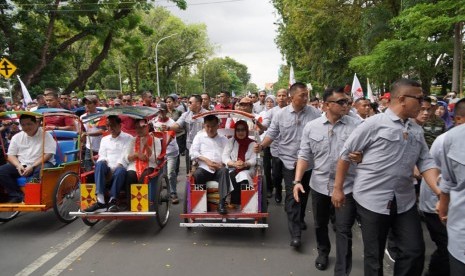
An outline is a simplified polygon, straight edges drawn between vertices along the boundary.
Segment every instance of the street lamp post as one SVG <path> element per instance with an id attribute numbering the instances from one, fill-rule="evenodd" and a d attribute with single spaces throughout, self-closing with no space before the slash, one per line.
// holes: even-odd
<path id="1" fill-rule="evenodd" d="M 159 77 L 158 66 L 158 46 L 160 42 L 164 40 L 173 36 L 177 35 L 177 33 L 175 33 L 168 36 L 166 36 L 162 38 L 156 43 L 155 52 L 155 59 L 156 69 L 157 85 L 157 89 L 158 97 L 160 97 Z"/>

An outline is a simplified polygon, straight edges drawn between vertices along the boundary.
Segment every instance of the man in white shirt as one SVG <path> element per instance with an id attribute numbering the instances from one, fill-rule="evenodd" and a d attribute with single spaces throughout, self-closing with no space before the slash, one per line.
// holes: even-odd
<path id="1" fill-rule="evenodd" d="M 198 160 L 199 166 L 196 170 L 193 175 L 196 183 L 201 184 L 214 180 L 219 183 L 218 187 L 219 191 L 220 199 L 218 207 L 218 212 L 221 214 L 226 214 L 225 199 L 230 191 L 230 181 L 229 172 L 222 162 L 222 154 L 228 140 L 225 136 L 218 135 L 218 130 L 220 121 L 219 118 L 213 115 L 209 115 L 204 117 L 204 131 L 200 131 L 195 137 L 192 143 L 190 151 L 190 156 L 192 160 Z"/>
<path id="2" fill-rule="evenodd" d="M 4 188 L 8 194 L 8 198 L 3 201 L 11 203 L 20 203 L 23 199 L 23 194 L 16 182 L 17 178 L 24 176 L 30 179 L 35 178 L 39 178 L 40 172 L 42 168 L 42 160 L 44 160 L 43 168 L 53 167 L 55 163 L 54 155 L 56 152 L 56 144 L 52 136 L 48 133 L 43 134 L 43 131 L 35 116 L 24 114 L 20 116 L 20 124 L 23 131 L 13 136 L 9 146 L 7 159 L 9 163 L 0 166 L 0 187 Z M 43 147 L 41 143 L 45 143 Z"/>
<path id="3" fill-rule="evenodd" d="M 85 147 L 86 145 L 84 163 L 85 171 L 90 171 L 92 168 L 92 158 L 99 152 L 100 144 L 104 130 L 98 126 L 99 119 L 94 119 L 83 124 L 85 132 L 81 134 L 81 138 L 85 140 Z M 95 96 L 85 96 L 82 101 L 86 108 L 86 113 L 80 116 L 81 121 L 85 116 L 100 112 L 97 110 L 98 98 Z"/>
<path id="4" fill-rule="evenodd" d="M 97 202 L 84 210 L 86 212 L 100 212 L 104 211 L 117 212 L 118 210 L 116 203 L 119 193 L 125 182 L 127 164 L 123 160 L 124 155 L 126 152 L 126 148 L 131 142 L 133 138 L 131 135 L 121 131 L 121 118 L 115 115 L 112 115 L 107 118 L 106 126 L 111 135 L 103 137 L 101 143 L 99 151 L 99 156 L 95 168 L 95 175 Z M 110 197 L 108 204 L 105 203 L 105 187 L 108 178 L 111 182 Z"/>

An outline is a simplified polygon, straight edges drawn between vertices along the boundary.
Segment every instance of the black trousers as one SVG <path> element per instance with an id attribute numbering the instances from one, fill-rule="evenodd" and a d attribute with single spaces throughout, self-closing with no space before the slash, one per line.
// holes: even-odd
<path id="1" fill-rule="evenodd" d="M 195 179 L 195 183 L 202 184 L 203 184 L 209 181 L 216 181 L 219 183 L 218 187 L 219 191 L 220 199 L 225 199 L 225 198 L 230 192 L 230 180 L 229 171 L 228 169 L 224 167 L 212 173 L 202 168 L 198 167 L 195 171 L 193 175 L 194 179 Z"/>
<path id="2" fill-rule="evenodd" d="M 264 155 L 263 158 L 263 164 L 264 176 L 266 184 L 267 190 L 270 193 L 272 193 L 273 189 L 271 174 L 272 168 L 272 158 L 270 150 L 270 148 L 268 147 L 263 150 Z"/>
<path id="3" fill-rule="evenodd" d="M 352 265 L 352 228 L 355 222 L 356 214 L 356 204 L 352 193 L 345 195 L 345 202 L 343 206 L 337 209 L 333 208 L 330 209 L 335 209 L 336 241 L 336 261 L 334 273 L 335 276 L 342 275 L 349 275 L 351 271 Z"/>
<path id="4" fill-rule="evenodd" d="M 188 174 L 191 173 L 192 161 L 190 157 L 190 153 L 189 149 L 186 149 L 185 152 L 186 169 L 186 173 Z"/>
<path id="5" fill-rule="evenodd" d="M 373 212 L 363 207 L 357 203 L 357 212 L 360 217 L 362 226 L 362 235 L 364 246 L 364 275 L 369 276 L 383 275 L 383 260 L 387 237 L 389 230 L 393 231 L 393 238 L 397 248 L 397 252 L 394 267 L 394 275 L 399 276 L 421 276 L 423 270 L 424 264 L 425 247 L 420 219 L 416 205 L 409 210 L 401 214 L 397 214 L 397 208 L 395 198 L 391 205 L 390 214 L 386 215 Z"/>
<path id="6" fill-rule="evenodd" d="M 272 184 L 276 191 L 277 192 L 282 193 L 282 188 L 283 174 L 282 172 L 283 168 L 283 164 L 281 160 L 277 157 L 272 157 L 272 173 L 271 171 L 272 177 Z"/>
<path id="7" fill-rule="evenodd" d="M 144 183 L 144 177 L 154 172 L 154 168 L 146 168 L 142 173 L 139 179 L 137 176 L 136 171 L 130 170 L 127 171 L 126 176 L 125 183 L 126 183 L 125 187 L 130 187 L 131 184 L 140 184 Z"/>
<path id="8" fill-rule="evenodd" d="M 301 238 L 301 223 L 305 217 L 305 212 L 307 204 L 310 191 L 309 183 L 311 174 L 311 170 L 304 173 L 303 177 L 301 181 L 305 191 L 305 194 L 300 194 L 300 202 L 296 202 L 293 196 L 293 186 L 292 182 L 294 181 L 295 173 L 295 169 L 289 170 L 283 166 L 282 171 L 285 184 L 286 195 L 285 198 L 285 210 L 287 214 L 288 222 L 288 227 L 292 238 Z"/>
<path id="9" fill-rule="evenodd" d="M 356 213 L 356 206 L 352 194 L 348 194 L 346 197 L 345 204 L 340 208 L 335 210 L 336 236 L 336 262 L 334 275 L 349 275 L 352 267 L 352 227 L 355 221 Z M 329 255 L 331 247 L 328 231 L 328 227 L 332 211 L 333 210 L 330 196 L 323 194 L 311 189 L 312 203 L 315 231 L 318 253 L 320 255 Z"/>
<path id="10" fill-rule="evenodd" d="M 244 180 L 244 181 L 238 183 L 235 178 L 237 174 L 235 171 L 229 171 L 230 180 L 232 185 L 233 185 L 234 189 L 231 193 L 231 204 L 241 204 L 241 184 L 243 183 L 245 184 L 249 181 Z"/>
<path id="11" fill-rule="evenodd" d="M 327 195 L 322 194 L 312 189 L 311 188 L 312 208 L 313 209 L 314 225 L 316 238 L 318 253 L 320 255 L 329 255 L 331 248 L 328 232 L 328 226 L 330 218 L 331 201 L 331 197 Z"/>
<path id="12" fill-rule="evenodd" d="M 450 276 L 461 276 L 465 275 L 465 263 L 462 262 L 458 260 L 450 254 L 449 253 L 450 271 Z"/>
<path id="13" fill-rule="evenodd" d="M 176 175 L 179 175 L 180 159 L 182 154 L 185 153 L 186 157 L 186 163 L 189 156 L 188 157 L 188 152 L 186 152 L 186 134 L 178 136 L 177 135 L 176 140 L 178 145 L 179 151 L 180 154 L 178 155 L 176 165 Z M 186 172 L 189 173 L 189 171 Z"/>
<path id="14" fill-rule="evenodd" d="M 424 220 L 432 240 L 437 246 L 436 250 L 432 253 L 430 261 L 428 266 L 428 270 L 429 276 L 436 276 L 449 275 L 449 254 L 447 248 L 448 239 L 447 230 L 446 226 L 440 221 L 438 214 L 432 213 L 423 212 Z"/>

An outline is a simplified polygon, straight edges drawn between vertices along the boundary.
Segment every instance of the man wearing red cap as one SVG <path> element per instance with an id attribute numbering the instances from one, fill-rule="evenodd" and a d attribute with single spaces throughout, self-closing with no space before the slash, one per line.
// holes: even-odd
<path id="1" fill-rule="evenodd" d="M 385 94 L 380 97 L 379 106 L 378 108 L 380 112 L 384 112 L 389 106 L 390 104 L 391 96 L 390 92 L 386 92 Z"/>

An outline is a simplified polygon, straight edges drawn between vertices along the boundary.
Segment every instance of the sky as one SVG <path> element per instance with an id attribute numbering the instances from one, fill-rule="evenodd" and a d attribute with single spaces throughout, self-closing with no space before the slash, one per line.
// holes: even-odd
<path id="1" fill-rule="evenodd" d="M 185 11 L 180 10 L 171 3 L 164 0 L 159 0 L 157 5 L 167 7 L 174 15 L 180 17 L 186 24 L 195 23 L 206 23 L 208 34 L 211 43 L 216 46 L 216 56 L 221 57 L 229 56 L 239 62 L 246 65 L 251 76 L 250 82 L 254 83 L 260 88 L 264 88 L 265 83 L 276 82 L 278 78 L 279 65 L 284 63 L 281 54 L 274 42 L 277 26 L 273 23 L 277 21 L 274 8 L 268 0 L 187 0 L 188 6 Z"/>

